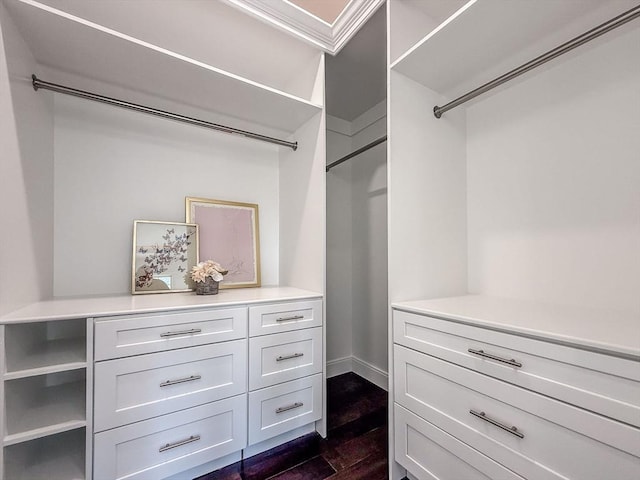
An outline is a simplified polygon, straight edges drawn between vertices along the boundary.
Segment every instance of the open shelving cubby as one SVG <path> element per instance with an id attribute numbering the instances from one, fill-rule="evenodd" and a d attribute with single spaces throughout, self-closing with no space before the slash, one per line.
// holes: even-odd
<path id="1" fill-rule="evenodd" d="M 6 479 L 17 480 L 34 480 L 38 479 L 59 480 L 83 480 L 87 478 L 85 472 L 85 454 L 86 428 L 80 428 L 75 430 L 69 431 L 30 441 L 9 446 L 5 448 L 4 457 L 4 470 Z"/>

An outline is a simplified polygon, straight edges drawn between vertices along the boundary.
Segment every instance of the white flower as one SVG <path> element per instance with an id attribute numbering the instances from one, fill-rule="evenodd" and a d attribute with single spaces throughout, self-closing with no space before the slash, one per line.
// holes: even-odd
<path id="1" fill-rule="evenodd" d="M 191 277 L 193 281 L 198 282 L 205 282 L 206 278 L 209 277 L 218 282 L 223 280 L 223 275 L 229 272 L 225 269 L 218 263 L 211 260 L 207 260 L 207 261 L 199 263 L 191 268 Z"/>

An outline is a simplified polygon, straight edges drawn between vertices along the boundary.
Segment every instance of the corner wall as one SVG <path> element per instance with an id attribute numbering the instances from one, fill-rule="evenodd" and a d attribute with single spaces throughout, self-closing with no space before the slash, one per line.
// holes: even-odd
<path id="1" fill-rule="evenodd" d="M 332 240 L 327 259 L 328 278 L 334 278 L 341 287 L 328 285 L 327 297 L 329 313 L 327 322 L 329 373 L 339 374 L 345 371 L 354 371 L 383 388 L 387 388 L 387 235 L 386 144 L 383 143 L 334 168 L 327 174 L 328 196 L 327 214 L 328 220 L 328 239 Z M 328 163 L 369 143 L 386 134 L 386 102 L 382 102 L 351 122 L 334 119 L 327 124 L 340 132 L 330 132 L 328 138 L 335 144 L 327 150 L 336 154 L 328 158 Z M 337 154 L 340 149 L 347 150 Z"/>
<path id="2" fill-rule="evenodd" d="M 53 163 L 53 121 L 52 102 L 46 95 L 36 94 L 31 85 L 31 75 L 35 70 L 35 62 L 5 10 L 4 4 L 0 4 L 0 145 L 2 150 L 0 164 L 0 223 L 3 227 L 0 247 L 0 315 L 16 309 L 26 304 L 50 297 L 52 293 L 53 259 Z"/>

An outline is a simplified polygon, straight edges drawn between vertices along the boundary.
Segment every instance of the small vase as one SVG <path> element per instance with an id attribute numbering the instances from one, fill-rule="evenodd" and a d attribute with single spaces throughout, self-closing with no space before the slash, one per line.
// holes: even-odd
<path id="1" fill-rule="evenodd" d="M 206 277 L 204 282 L 195 282 L 195 291 L 197 295 L 214 295 L 218 293 L 219 282 L 210 277 Z"/>

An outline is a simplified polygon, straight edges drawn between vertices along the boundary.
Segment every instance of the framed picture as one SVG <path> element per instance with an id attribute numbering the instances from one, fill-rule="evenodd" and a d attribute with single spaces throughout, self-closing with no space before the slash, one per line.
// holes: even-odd
<path id="1" fill-rule="evenodd" d="M 261 286 L 260 268 L 258 217 L 258 205 L 201 198 L 186 197 L 186 218 L 188 223 L 198 224 L 200 237 L 199 248 L 200 258 L 204 260 L 213 260 L 219 263 L 229 271 L 220 284 L 220 289 L 231 288 L 256 287 Z"/>
<path id="2" fill-rule="evenodd" d="M 194 224 L 134 220 L 132 268 L 132 294 L 167 293 L 188 291 L 193 290 L 192 283 L 189 275 L 192 267 L 198 263 L 198 226 Z"/>

